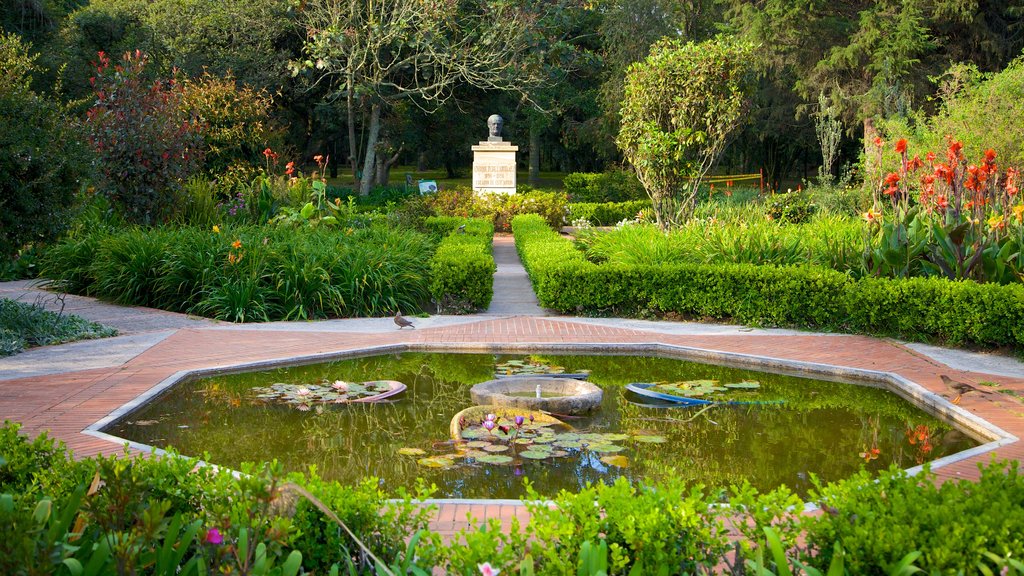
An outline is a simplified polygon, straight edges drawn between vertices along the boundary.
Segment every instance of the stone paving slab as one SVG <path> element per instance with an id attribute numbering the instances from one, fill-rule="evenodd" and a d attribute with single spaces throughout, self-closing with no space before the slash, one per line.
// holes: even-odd
<path id="1" fill-rule="evenodd" d="M 521 315 L 526 316 L 548 316 L 550 312 L 540 307 L 529 278 L 515 248 L 514 239 L 511 234 L 495 234 L 493 242 L 492 251 L 497 269 L 493 279 L 494 287 L 494 296 L 485 314 L 491 316 Z"/>

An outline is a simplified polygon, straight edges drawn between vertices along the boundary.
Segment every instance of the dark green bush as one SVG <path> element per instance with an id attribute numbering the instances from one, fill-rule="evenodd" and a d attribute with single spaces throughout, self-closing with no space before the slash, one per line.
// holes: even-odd
<path id="1" fill-rule="evenodd" d="M 640 211 L 653 208 L 650 200 L 632 200 L 634 201 L 597 203 L 581 202 L 576 202 L 569 204 L 569 214 L 568 219 L 570 223 L 580 219 L 587 219 L 592 225 L 601 226 L 612 226 L 622 221 L 635 219 Z"/>
<path id="2" fill-rule="evenodd" d="M 220 232 L 195 228 L 108 231 L 100 230 L 74 238 L 48 252 L 42 263 L 43 274 L 53 279 L 61 289 L 86 293 L 127 304 L 144 305 L 233 321 L 386 315 L 398 308 L 415 311 L 429 294 L 429 262 L 434 243 L 421 233 L 376 227 L 340 230 L 250 226 L 224 229 Z"/>
<path id="3" fill-rule="evenodd" d="M 486 220 L 445 217 L 434 217 L 424 222 L 427 228 L 441 232 L 448 231 L 449 235 L 442 241 L 430 262 L 431 272 L 430 290 L 439 312 L 471 312 L 487 308 L 493 296 L 493 277 L 496 267 L 491 251 L 494 226 Z"/>
<path id="4" fill-rule="evenodd" d="M 0 127 L 0 218 L 0 268 L 5 268 L 8 262 L 24 244 L 53 239 L 66 228 L 75 198 L 89 169 L 89 156 L 79 126 L 66 114 L 59 103 L 30 89 L 31 76 L 37 69 L 33 57 L 17 35 L 0 33 Z"/>
<path id="5" fill-rule="evenodd" d="M 565 312 L 614 312 L 624 314 L 660 311 L 731 320 L 751 324 L 777 326 L 820 327 L 916 339 L 935 338 L 955 344 L 968 344 L 1024 346 L 1024 286 L 955 282 L 939 279 L 860 279 L 824 268 L 809 266 L 761 266 L 750 264 L 707 264 L 685 263 L 660 265 L 594 264 L 536 216 L 519 216 L 513 223 L 517 246 L 542 306 Z"/>
<path id="6" fill-rule="evenodd" d="M 571 173 L 565 176 L 563 184 L 565 191 L 574 203 L 599 203 L 620 202 L 642 200 L 648 198 L 641 184 L 632 172 L 621 170 L 611 170 L 601 173 Z"/>

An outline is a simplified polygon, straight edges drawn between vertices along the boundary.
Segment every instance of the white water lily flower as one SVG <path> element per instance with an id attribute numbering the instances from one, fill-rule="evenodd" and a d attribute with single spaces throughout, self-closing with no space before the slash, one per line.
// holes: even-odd
<path id="1" fill-rule="evenodd" d="M 305 396 L 310 394 L 310 389 L 305 387 L 301 387 L 296 390 L 296 394 L 300 396 Z"/>

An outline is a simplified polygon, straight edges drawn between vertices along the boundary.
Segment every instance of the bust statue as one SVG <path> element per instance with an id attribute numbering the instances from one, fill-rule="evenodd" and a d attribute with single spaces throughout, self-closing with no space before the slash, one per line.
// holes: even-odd
<path id="1" fill-rule="evenodd" d="M 503 118 L 497 114 L 493 114 L 487 118 L 487 122 L 489 134 L 487 141 L 490 142 L 503 142 L 503 139 L 501 135 L 503 126 Z"/>

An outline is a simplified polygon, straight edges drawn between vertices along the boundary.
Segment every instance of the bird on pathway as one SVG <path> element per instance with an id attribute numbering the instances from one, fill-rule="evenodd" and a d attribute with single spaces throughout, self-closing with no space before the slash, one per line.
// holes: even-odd
<path id="1" fill-rule="evenodd" d="M 396 310 L 396 314 L 394 318 L 394 322 L 401 331 L 402 328 L 409 327 L 415 329 L 415 327 L 411 321 L 404 317 L 400 315 L 400 311 Z"/>
<path id="2" fill-rule="evenodd" d="M 957 395 L 951 402 L 957 406 L 960 402 L 963 395 L 973 392 L 979 392 L 983 394 L 991 394 L 991 392 L 979 388 L 967 383 L 957 381 L 952 379 L 943 373 L 940 377 L 944 384 L 950 389 L 958 393 Z"/>

